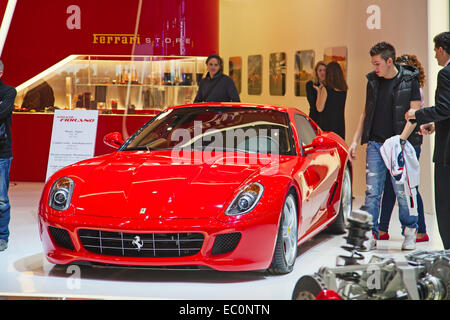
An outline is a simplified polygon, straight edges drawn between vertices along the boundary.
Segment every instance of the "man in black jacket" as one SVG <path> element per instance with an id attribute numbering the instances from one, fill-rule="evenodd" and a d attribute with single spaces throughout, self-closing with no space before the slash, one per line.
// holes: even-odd
<path id="1" fill-rule="evenodd" d="M 435 55 L 439 65 L 445 67 L 438 72 L 437 86 L 435 94 L 435 106 L 424 108 L 420 110 L 409 110 L 404 117 L 407 119 L 416 119 L 421 128 L 422 133 L 427 134 L 435 130 L 435 146 L 433 158 L 435 165 L 435 198 L 436 214 L 440 235 L 445 249 L 450 249 L 450 198 L 449 194 L 450 186 L 450 32 L 443 32 L 434 37 L 435 49 L 434 47 Z M 434 122 L 434 124 L 426 124 L 430 122 Z"/>
<path id="2" fill-rule="evenodd" d="M 208 102 L 240 102 L 239 94 L 233 80 L 228 76 L 223 73 L 223 61 L 221 57 L 215 54 L 211 54 L 206 61 L 208 72 L 206 76 L 200 81 L 198 91 L 193 103 Z"/>
<path id="3" fill-rule="evenodd" d="M 382 42 L 372 47 L 370 51 L 371 59 L 374 71 L 365 76 L 368 78 L 365 109 L 361 116 L 354 137 L 349 149 L 349 157 L 351 161 L 355 161 L 357 145 L 360 139 L 362 144 L 368 143 L 366 151 L 366 181 L 367 187 L 364 208 L 373 216 L 373 233 L 365 244 L 366 250 L 376 247 L 376 239 L 378 235 L 378 219 L 387 170 L 381 155 L 380 148 L 387 139 L 399 135 L 401 144 L 405 144 L 407 139 L 413 145 L 420 145 L 421 141 L 416 133 L 418 129 L 415 124 L 406 121 L 404 117 L 405 112 L 411 108 L 419 109 L 421 100 L 419 87 L 418 72 L 416 68 L 409 66 L 402 66 L 395 64 L 395 49 L 390 43 Z M 404 229 L 403 234 L 405 238 L 402 246 L 402 250 L 411 250 L 415 249 L 417 221 L 418 215 L 410 212 L 403 184 L 396 183 L 395 179 L 391 177 L 399 208 L 399 218 Z"/>
<path id="4" fill-rule="evenodd" d="M 10 205 L 8 196 L 9 182 L 9 175 L 12 158 L 11 120 L 14 107 L 14 101 L 17 93 L 15 88 L 4 84 L 0 79 L 0 128 L 3 127 L 5 135 L 0 132 L 0 137 L 4 135 L 4 139 L 0 139 L 0 252 L 5 250 L 8 245 L 9 235 Z M 0 78 L 2 77 L 4 68 L 2 63 L 0 60 Z"/>

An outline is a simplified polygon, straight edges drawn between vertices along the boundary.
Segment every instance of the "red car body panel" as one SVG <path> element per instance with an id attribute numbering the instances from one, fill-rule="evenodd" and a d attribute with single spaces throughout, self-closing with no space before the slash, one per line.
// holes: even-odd
<path id="1" fill-rule="evenodd" d="M 262 105 L 228 104 L 213 105 L 271 109 L 281 111 L 288 114 L 293 133 L 297 155 L 280 155 L 276 174 L 263 174 L 271 159 L 249 164 L 244 161 L 248 154 L 235 152 L 224 152 L 223 157 L 211 163 L 177 163 L 171 151 L 120 151 L 80 162 L 59 170 L 45 184 L 39 207 L 39 229 L 45 255 L 50 262 L 57 264 L 66 264 L 78 261 L 86 261 L 119 265 L 160 266 L 197 265 L 225 271 L 255 270 L 268 268 L 271 264 L 280 221 L 280 215 L 287 193 L 293 189 L 297 195 L 299 217 L 298 244 L 302 243 L 322 230 L 336 218 L 339 207 L 343 171 L 347 162 L 347 147 L 342 139 L 333 133 L 323 133 L 311 119 L 311 124 L 323 142 L 306 156 L 301 156 L 294 115 L 300 114 L 310 119 L 297 109 Z M 88 251 L 81 243 L 78 233 L 79 229 L 90 229 L 128 233 L 144 233 L 197 232 L 203 234 L 204 241 L 199 252 L 194 255 L 179 257 L 132 257 L 105 255 Z M 236 216 L 227 216 L 224 212 L 243 186 L 251 182 L 258 182 L 264 186 L 264 193 L 254 209 L 247 214 Z M 75 185 L 70 206 L 65 212 L 52 209 L 49 205 L 49 192 L 54 182 L 64 176 L 72 179 Z M 229 253 L 212 255 L 211 251 L 217 235 L 238 232 L 242 235 L 236 248 Z M 49 226 L 67 230 L 74 249 L 63 248 L 57 244 L 49 231 Z M 202 151 L 191 151 L 192 160 L 201 155 Z M 187 107 L 205 106 L 203 104 L 195 104 Z"/>

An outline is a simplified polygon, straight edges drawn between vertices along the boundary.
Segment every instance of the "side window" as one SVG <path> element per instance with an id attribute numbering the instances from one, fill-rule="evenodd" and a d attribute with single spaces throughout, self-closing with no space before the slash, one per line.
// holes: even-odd
<path id="1" fill-rule="evenodd" d="M 316 134 L 313 128 L 309 122 L 304 116 L 299 114 L 295 114 L 295 122 L 297 129 L 298 134 L 298 138 L 302 143 L 302 145 L 306 145 L 311 144 L 313 140 L 316 136 Z"/>

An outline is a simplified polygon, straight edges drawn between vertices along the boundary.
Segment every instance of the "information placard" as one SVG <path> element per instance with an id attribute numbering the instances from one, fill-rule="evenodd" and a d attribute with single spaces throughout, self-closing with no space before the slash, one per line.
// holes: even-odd
<path id="1" fill-rule="evenodd" d="M 62 168 L 71 164 L 90 158 L 94 156 L 98 119 L 98 110 L 55 110 L 47 169 L 46 180 L 57 171 Z"/>

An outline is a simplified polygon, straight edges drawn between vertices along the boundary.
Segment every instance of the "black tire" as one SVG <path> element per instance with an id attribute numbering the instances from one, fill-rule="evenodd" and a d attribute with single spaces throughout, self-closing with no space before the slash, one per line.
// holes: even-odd
<path id="1" fill-rule="evenodd" d="M 347 219 L 351 211 L 352 207 L 351 208 L 352 190 L 351 175 L 349 167 L 347 166 L 344 171 L 343 178 L 341 195 L 340 204 L 338 215 L 336 219 L 327 229 L 328 232 L 334 234 L 342 234 L 346 233 Z M 345 203 L 344 198 L 344 192 L 349 192 L 350 194 L 348 201 L 350 201 L 350 210 L 346 207 L 347 203 Z M 344 188 L 349 188 L 349 190 L 344 190 Z M 348 179 L 346 183 L 345 179 Z"/>
<path id="2" fill-rule="evenodd" d="M 290 273 L 293 269 L 297 253 L 298 222 L 298 209 L 295 195 L 291 191 L 287 196 L 282 210 L 275 248 L 273 258 L 270 266 L 267 271 L 272 274 L 285 274 Z M 287 218 L 291 218 L 295 219 L 291 224 L 295 226 L 290 231 L 290 228 L 288 237 L 290 240 L 289 252 L 286 252 L 287 245 L 285 242 L 286 237 L 283 237 L 283 227 L 285 224 Z M 286 216 L 285 209 L 287 205 L 291 210 L 295 210 L 295 214 L 292 218 L 293 213 L 288 217 Z M 295 240 L 295 246 L 291 243 Z"/>

